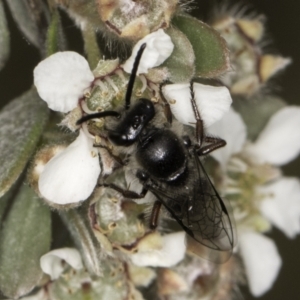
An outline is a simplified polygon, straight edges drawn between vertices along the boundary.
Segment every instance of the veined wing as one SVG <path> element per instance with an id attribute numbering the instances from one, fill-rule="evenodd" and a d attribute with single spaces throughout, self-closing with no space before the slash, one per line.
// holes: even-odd
<path id="1" fill-rule="evenodd" d="M 164 205 L 176 221 L 180 224 L 187 234 L 186 238 L 188 249 L 198 255 L 216 263 L 220 263 L 225 261 L 230 257 L 236 241 L 236 237 L 230 205 L 221 198 L 209 178 L 196 153 L 194 154 L 193 177 L 189 182 L 188 192 L 179 193 L 180 189 L 173 191 L 168 189 L 164 190 L 158 186 L 150 189 Z"/>

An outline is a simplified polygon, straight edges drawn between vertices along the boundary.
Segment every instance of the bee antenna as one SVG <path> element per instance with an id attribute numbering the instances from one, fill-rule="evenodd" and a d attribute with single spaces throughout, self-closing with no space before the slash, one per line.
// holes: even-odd
<path id="1" fill-rule="evenodd" d="M 95 119 L 97 118 L 110 117 L 108 116 L 113 117 L 120 118 L 120 114 L 118 112 L 114 111 L 102 111 L 104 112 L 100 112 L 92 114 L 87 115 L 82 117 L 81 119 L 77 120 L 76 125 L 79 125 L 89 120 Z"/>
<path id="2" fill-rule="evenodd" d="M 141 57 L 145 48 L 146 48 L 146 43 L 143 43 L 138 51 L 136 56 L 135 59 L 132 70 L 129 80 L 125 98 L 125 108 L 127 111 L 130 107 L 130 103 L 133 87 L 135 80 L 137 72 L 138 67 L 140 62 Z"/>

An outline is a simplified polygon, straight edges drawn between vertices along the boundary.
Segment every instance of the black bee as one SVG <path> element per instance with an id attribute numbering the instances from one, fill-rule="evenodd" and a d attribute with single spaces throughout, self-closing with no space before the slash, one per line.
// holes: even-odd
<path id="1" fill-rule="evenodd" d="M 157 199 L 154 204 L 150 220 L 152 230 L 156 227 L 161 204 L 165 207 L 172 217 L 177 221 L 187 234 L 187 245 L 191 251 L 214 262 L 222 262 L 227 260 L 231 253 L 235 243 L 235 235 L 230 216 L 230 207 L 222 200 L 207 174 L 199 158 L 227 144 L 221 139 L 204 135 L 203 122 L 196 106 L 192 82 L 190 86 L 191 94 L 191 100 L 196 120 L 196 137 L 192 139 L 187 135 L 180 137 L 170 128 L 159 128 L 151 123 L 156 113 L 154 105 L 150 100 L 144 98 L 138 99 L 131 107 L 130 100 L 138 66 L 146 44 L 143 44 L 138 52 L 129 81 L 125 99 L 125 109 L 121 113 L 116 111 L 106 111 L 85 116 L 76 122 L 80 124 L 91 119 L 106 117 L 118 118 L 118 122 L 114 129 L 108 129 L 108 138 L 116 146 L 128 147 L 134 144 L 136 145 L 135 159 L 139 165 L 135 175 L 144 187 L 141 194 L 123 190 L 119 187 L 113 184 L 106 185 L 118 191 L 128 198 L 143 198 L 148 190 L 154 194 Z M 203 251 L 202 245 L 206 246 L 208 251 Z M 226 254 L 220 256 L 220 251 Z"/>

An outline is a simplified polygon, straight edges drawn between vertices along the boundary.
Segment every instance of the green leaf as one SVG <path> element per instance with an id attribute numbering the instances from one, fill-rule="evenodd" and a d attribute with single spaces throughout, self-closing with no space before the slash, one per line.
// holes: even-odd
<path id="1" fill-rule="evenodd" d="M 7 217 L 0 234 L 0 289 L 6 297 L 17 298 L 28 293 L 37 285 L 43 274 L 40 268 L 40 257 L 49 251 L 51 239 L 51 224 L 50 211 L 35 195 L 34 191 L 26 185 L 22 185 L 15 199 L 15 201 Z"/>
<path id="2" fill-rule="evenodd" d="M 182 32 L 175 28 L 170 28 L 165 31 L 171 38 L 174 45 L 174 49 L 171 56 L 166 60 L 162 66 L 167 67 L 170 73 L 170 78 L 168 79 L 174 83 L 185 82 L 189 82 L 194 75 L 195 71 L 195 56 L 193 48 L 190 42 L 186 36 Z"/>
<path id="3" fill-rule="evenodd" d="M 9 56 L 10 48 L 10 37 L 8 28 L 4 9 L 2 1 L 0 1 L 0 70 L 3 68 Z"/>
<path id="4" fill-rule="evenodd" d="M 59 12 L 56 8 L 51 17 L 51 21 L 49 26 L 48 28 L 46 42 L 46 55 L 49 56 L 59 51 L 62 51 L 66 49 L 66 40 L 64 35 L 60 17 Z"/>
<path id="5" fill-rule="evenodd" d="M 212 78 L 216 77 L 220 75 L 229 69 L 229 52 L 227 48 L 225 40 L 222 38 L 218 32 L 206 24 L 192 17 L 185 15 L 178 15 L 173 18 L 172 22 L 176 26 L 186 35 L 193 47 L 196 59 L 196 76 L 208 78 Z"/>
<path id="6" fill-rule="evenodd" d="M 40 42 L 39 31 L 28 3 L 29 1 L 20 0 L 14 1 L 10 0 L 6 0 L 7 5 L 10 9 L 12 15 L 20 30 L 25 36 L 34 46 L 38 47 L 40 46 Z"/>
<path id="7" fill-rule="evenodd" d="M 78 249 L 81 253 L 84 263 L 89 273 L 94 276 L 101 276 L 102 274 L 101 263 L 102 253 L 100 245 L 95 236 L 91 228 L 88 218 L 88 203 L 77 209 L 71 209 L 67 211 L 61 211 L 60 215 L 63 221 L 68 228 L 71 235 Z"/>
<path id="8" fill-rule="evenodd" d="M 23 184 L 23 178 L 21 178 L 25 176 L 20 176 L 19 180 L 16 181 L 14 185 L 10 188 L 8 192 L 0 198 L 0 227 L 1 229 L 1 225 L 4 220 L 5 214 L 8 207 L 13 201 L 15 196 L 19 189 L 21 184 Z"/>
<path id="9" fill-rule="evenodd" d="M 5 194 L 17 179 L 25 167 L 30 157 L 33 153 L 48 118 L 49 111 L 45 102 L 40 99 L 36 91 L 32 89 L 21 96 L 15 99 L 5 106 L 0 113 L 0 188 L 0 197 Z"/>
<path id="10" fill-rule="evenodd" d="M 101 53 L 99 47 L 97 43 L 97 38 L 95 30 L 92 26 L 87 25 L 82 31 L 82 37 L 83 35 L 85 53 L 86 53 L 90 68 L 93 70 L 97 65 L 101 57 Z"/>
<path id="11" fill-rule="evenodd" d="M 243 119 L 246 125 L 247 129 L 247 135 L 249 139 L 253 141 L 257 138 L 259 134 L 267 124 L 271 116 L 287 104 L 281 99 L 277 97 L 271 96 L 262 96 L 258 97 L 248 98 L 250 99 L 240 98 L 234 99 L 233 104 L 234 109 L 239 112 Z"/>

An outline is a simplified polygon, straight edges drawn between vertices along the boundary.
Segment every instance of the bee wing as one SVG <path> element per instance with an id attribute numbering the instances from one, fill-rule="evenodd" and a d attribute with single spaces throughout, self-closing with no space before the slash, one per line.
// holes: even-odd
<path id="1" fill-rule="evenodd" d="M 186 240 L 188 250 L 199 256 L 200 256 L 216 263 L 222 263 L 229 259 L 236 241 L 236 237 L 231 208 L 229 203 L 222 200 L 208 176 L 197 155 L 198 154 L 194 154 L 196 173 L 190 190 L 187 196 L 183 198 L 177 197 L 173 194 L 158 188 L 151 190 L 160 200 L 175 219 L 187 233 Z"/>
<path id="2" fill-rule="evenodd" d="M 232 215 L 232 210 L 229 202 L 221 198 L 211 181 L 204 168 L 198 156 L 194 154 L 197 173 L 200 179 L 200 185 L 194 185 L 194 195 L 189 204 L 189 208 L 185 218 L 181 220 L 183 225 L 190 230 L 186 239 L 188 248 L 196 254 L 201 251 L 201 256 L 204 256 L 209 260 L 219 263 L 225 262 L 231 255 L 236 242 L 236 235 L 234 223 L 234 219 Z M 209 248 L 203 253 L 203 248 L 199 243 Z"/>

